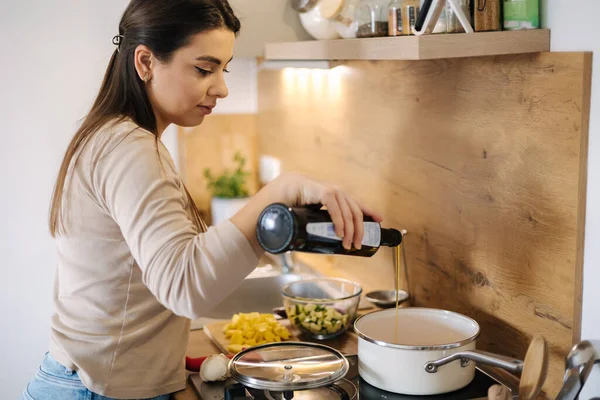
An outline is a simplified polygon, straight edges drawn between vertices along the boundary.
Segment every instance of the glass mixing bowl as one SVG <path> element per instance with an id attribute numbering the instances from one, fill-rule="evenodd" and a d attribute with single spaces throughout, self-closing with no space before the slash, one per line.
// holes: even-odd
<path id="1" fill-rule="evenodd" d="M 338 278 L 312 278 L 299 280 L 289 283 L 283 287 L 282 292 L 284 305 L 288 318 L 293 326 L 303 334 L 319 340 L 330 339 L 343 333 L 352 325 L 358 309 L 362 288 L 358 283 L 349 280 Z"/>

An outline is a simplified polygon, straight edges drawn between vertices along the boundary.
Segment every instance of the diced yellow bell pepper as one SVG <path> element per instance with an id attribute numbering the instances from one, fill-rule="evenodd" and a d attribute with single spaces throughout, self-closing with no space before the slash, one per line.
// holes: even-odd
<path id="1" fill-rule="evenodd" d="M 276 342 L 289 339 L 291 335 L 288 330 L 275 319 L 274 315 L 262 313 L 254 312 L 252 313 L 242 313 L 234 314 L 230 322 L 224 326 L 223 331 L 226 338 L 230 339 L 229 345 L 234 347 L 228 347 L 228 351 L 233 352 L 240 352 L 243 348 L 262 344 Z"/>
<path id="2" fill-rule="evenodd" d="M 244 349 L 244 345 L 238 344 L 231 344 L 227 346 L 227 351 L 234 354 L 238 353 Z"/>
<path id="3" fill-rule="evenodd" d="M 234 333 L 230 341 L 231 344 L 237 344 L 241 345 L 244 343 L 244 339 L 241 332 L 239 331 L 235 333 Z"/>

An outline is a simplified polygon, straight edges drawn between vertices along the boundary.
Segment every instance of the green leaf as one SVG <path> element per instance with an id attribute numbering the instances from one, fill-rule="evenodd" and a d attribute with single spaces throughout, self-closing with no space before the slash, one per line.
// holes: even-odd
<path id="1" fill-rule="evenodd" d="M 207 167 L 204 171 L 204 175 L 207 180 L 207 188 L 212 192 L 213 196 L 224 198 L 237 198 L 249 196 L 249 192 L 246 186 L 247 180 L 251 173 L 243 170 L 246 163 L 246 159 L 240 151 L 236 151 L 233 158 L 237 165 L 237 166 L 233 172 L 226 170 L 220 175 L 215 177 Z"/>

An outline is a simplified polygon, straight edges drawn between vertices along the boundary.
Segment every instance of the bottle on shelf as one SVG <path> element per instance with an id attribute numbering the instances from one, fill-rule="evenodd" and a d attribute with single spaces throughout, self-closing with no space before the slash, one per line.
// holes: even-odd
<path id="1" fill-rule="evenodd" d="M 402 15 L 402 6 L 403 0 L 393 0 L 388 7 L 388 36 L 399 36 L 403 35 L 403 29 L 402 22 L 403 24 Z"/>
<path id="2" fill-rule="evenodd" d="M 420 11 L 420 0 L 404 0 L 402 3 L 402 26 L 404 35 L 414 35 L 412 28 L 414 28 L 418 16 Z"/>
<path id="3" fill-rule="evenodd" d="M 342 244 L 342 239 L 335 234 L 334 226 L 327 210 L 322 210 L 320 206 L 312 206 L 291 208 L 278 202 L 269 206 L 262 211 L 257 223 L 257 238 L 263 249 L 272 254 L 278 254 L 290 251 L 324 254 L 333 254 L 371 257 L 378 251 L 381 246 L 395 247 L 401 244 L 402 235 L 397 229 L 382 228 L 380 224 L 367 216 L 364 217 L 364 235 L 361 249 L 345 249 Z"/>

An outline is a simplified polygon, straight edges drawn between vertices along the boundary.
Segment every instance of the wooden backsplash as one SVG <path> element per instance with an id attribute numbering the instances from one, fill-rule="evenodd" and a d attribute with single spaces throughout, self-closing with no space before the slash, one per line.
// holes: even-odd
<path id="1" fill-rule="evenodd" d="M 580 335 L 582 267 L 591 64 L 590 53 L 547 53 L 528 55 L 411 62 L 363 61 L 343 62 L 331 71 L 263 70 L 259 74 L 258 152 L 282 158 L 284 170 L 293 170 L 342 185 L 349 192 L 385 215 L 384 225 L 408 229 L 406 241 L 411 293 L 415 305 L 445 308 L 469 315 L 482 325 L 480 349 L 523 358 L 532 334 L 542 334 L 551 344 L 551 368 L 545 388 L 553 398 L 562 382 L 563 358 Z M 370 259 L 313 257 L 327 273 L 359 280 L 367 290 L 393 287 L 392 252 L 384 251 Z"/>

